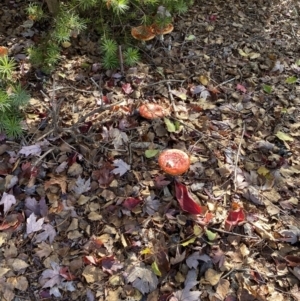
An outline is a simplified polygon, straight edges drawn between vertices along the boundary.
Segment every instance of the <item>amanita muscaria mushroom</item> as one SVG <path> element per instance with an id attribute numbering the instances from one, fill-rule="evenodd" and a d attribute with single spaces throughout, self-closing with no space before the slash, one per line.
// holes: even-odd
<path id="1" fill-rule="evenodd" d="M 176 149 L 169 149 L 164 151 L 160 154 L 158 159 L 158 163 L 162 170 L 167 173 L 175 176 L 180 175 L 184 173 L 189 169 L 190 165 L 190 160 L 188 155 L 184 152 L 180 150 Z"/>
<path id="2" fill-rule="evenodd" d="M 168 34 L 172 32 L 174 28 L 174 27 L 171 23 L 163 26 L 161 26 L 157 24 L 153 24 L 152 27 L 155 33 L 155 34 L 159 36 L 160 40 L 164 40 L 163 35 Z"/>
<path id="3" fill-rule="evenodd" d="M 144 104 L 140 106 L 139 111 L 140 115 L 145 118 L 148 119 L 153 119 L 165 117 L 167 114 L 165 109 L 161 106 L 157 104 L 149 103 L 148 104 Z"/>
<path id="4" fill-rule="evenodd" d="M 141 25 L 142 26 L 134 27 L 131 30 L 131 35 L 136 39 L 144 42 L 152 39 L 156 36 L 155 35 L 153 28 L 151 26 Z"/>
<path id="5" fill-rule="evenodd" d="M 8 48 L 4 47 L 5 46 L 0 46 L 0 55 L 1 57 L 4 56 L 8 55 Z"/>
<path id="6" fill-rule="evenodd" d="M 158 24 L 153 24 L 152 27 L 154 30 L 155 34 L 160 35 L 162 35 L 167 34 L 172 32 L 174 28 L 174 27 L 171 23 L 163 26 L 159 26 Z"/>

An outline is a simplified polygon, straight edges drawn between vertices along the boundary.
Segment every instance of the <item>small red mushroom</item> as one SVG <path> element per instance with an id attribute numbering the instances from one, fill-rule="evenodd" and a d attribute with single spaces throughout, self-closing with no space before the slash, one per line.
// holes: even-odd
<path id="1" fill-rule="evenodd" d="M 141 116 L 147 119 L 154 119 L 164 117 L 167 115 L 165 109 L 161 106 L 157 104 L 147 103 L 149 104 L 144 104 L 139 108 L 139 112 Z"/>
<path id="2" fill-rule="evenodd" d="M 131 30 L 131 34 L 133 37 L 134 38 L 143 42 L 153 39 L 155 36 L 155 34 L 151 26 L 141 25 L 142 26 L 134 27 Z"/>
<path id="3" fill-rule="evenodd" d="M 180 175 L 186 172 L 189 168 L 190 164 L 190 160 L 188 155 L 184 152 L 180 150 L 176 149 L 170 149 L 164 151 L 160 154 L 158 159 L 158 163 L 162 170 L 167 173 L 175 176 Z"/>

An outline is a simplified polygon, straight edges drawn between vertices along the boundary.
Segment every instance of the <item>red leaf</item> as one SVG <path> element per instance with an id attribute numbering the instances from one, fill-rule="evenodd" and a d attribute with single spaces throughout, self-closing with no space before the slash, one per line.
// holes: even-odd
<path id="1" fill-rule="evenodd" d="M 141 201 L 141 200 L 136 198 L 130 197 L 126 199 L 122 204 L 122 206 L 129 210 L 131 210 L 135 208 Z"/>
<path id="2" fill-rule="evenodd" d="M 234 226 L 241 222 L 245 221 L 245 214 L 243 209 L 241 207 L 239 210 L 231 211 L 229 211 L 229 213 L 225 222 L 225 230 L 227 231 L 231 231 Z"/>
<path id="3" fill-rule="evenodd" d="M 201 206 L 196 203 L 190 196 L 186 186 L 181 183 L 177 181 L 175 183 L 175 187 L 176 197 L 179 203 L 182 210 L 187 212 L 191 214 L 201 214 L 202 212 Z"/>
<path id="4" fill-rule="evenodd" d="M 126 94 L 130 94 L 134 91 L 133 90 L 130 83 L 127 83 L 122 85 L 122 89 L 125 93 Z"/>
<path id="5" fill-rule="evenodd" d="M 83 262 L 88 265 L 97 265 L 98 263 L 97 257 L 96 259 L 95 256 L 90 255 L 88 256 L 84 256 L 83 258 Z"/>
<path id="6" fill-rule="evenodd" d="M 59 271 L 59 274 L 64 278 L 69 281 L 76 279 L 76 276 L 72 274 L 70 273 L 72 272 L 70 272 L 68 267 L 61 267 Z"/>
<path id="7" fill-rule="evenodd" d="M 216 15 L 210 15 L 209 17 L 209 21 L 213 21 L 211 22 L 216 21 L 217 17 Z"/>
<path id="8" fill-rule="evenodd" d="M 244 93 L 248 92 L 247 91 L 247 90 L 243 85 L 239 84 L 237 84 L 236 89 Z"/>
<path id="9" fill-rule="evenodd" d="M 79 129 L 81 134 L 86 134 L 88 132 L 92 125 L 92 122 L 90 121 L 86 122 L 84 122 L 82 126 L 79 127 Z"/>

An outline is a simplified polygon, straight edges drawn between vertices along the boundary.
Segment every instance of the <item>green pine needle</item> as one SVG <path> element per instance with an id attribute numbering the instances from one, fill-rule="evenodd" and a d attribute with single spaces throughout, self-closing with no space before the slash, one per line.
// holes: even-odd
<path id="1" fill-rule="evenodd" d="M 110 39 L 104 39 L 101 44 L 101 50 L 106 54 L 108 54 L 108 56 L 115 56 L 117 52 L 118 46 L 116 42 L 114 40 Z"/>
<path id="2" fill-rule="evenodd" d="M 16 64 L 14 60 L 9 58 L 7 57 L 9 56 L 2 56 L 4 57 L 0 57 L 0 78 L 6 80 L 11 79 L 13 71 L 15 70 Z"/>
<path id="3" fill-rule="evenodd" d="M 21 106 L 24 106 L 29 102 L 30 98 L 30 96 L 28 92 L 22 88 L 21 84 L 16 84 L 12 89 L 12 93 L 9 97 L 10 100 L 13 107 L 18 108 Z"/>
<path id="4" fill-rule="evenodd" d="M 5 115 L 1 122 L 1 126 L 4 130 L 6 134 L 9 138 L 18 138 L 22 135 L 23 131 L 21 125 L 21 120 L 19 117 L 10 115 Z"/>
<path id="5" fill-rule="evenodd" d="M 140 59 L 140 56 L 138 50 L 130 47 L 124 53 L 124 60 L 125 64 L 129 66 L 133 66 L 137 64 Z"/>

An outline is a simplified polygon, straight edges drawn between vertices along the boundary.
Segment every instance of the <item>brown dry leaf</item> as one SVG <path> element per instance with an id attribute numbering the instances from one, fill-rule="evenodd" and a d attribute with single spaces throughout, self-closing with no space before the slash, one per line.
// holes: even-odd
<path id="1" fill-rule="evenodd" d="M 55 176 L 57 177 L 53 177 L 49 180 L 44 182 L 44 185 L 45 191 L 52 185 L 59 185 L 61 189 L 62 193 L 66 194 L 67 185 L 66 180 L 67 180 L 65 176 Z"/>
<path id="2" fill-rule="evenodd" d="M 71 231 L 79 229 L 78 228 L 78 220 L 77 218 L 73 218 L 67 230 L 65 231 L 67 232 Z"/>
<path id="3" fill-rule="evenodd" d="M 5 301 L 12 301 L 14 299 L 15 295 L 13 291 L 14 289 L 12 285 L 12 284 L 6 282 L 6 279 L 2 278 L 0 278 L 0 289 L 1 295 Z"/>
<path id="4" fill-rule="evenodd" d="M 0 278 L 4 276 L 9 270 L 10 272 L 10 269 L 8 268 L 0 267 Z"/>
<path id="5" fill-rule="evenodd" d="M 170 259 L 170 263 L 173 265 L 177 264 L 177 263 L 181 262 L 185 259 L 186 255 L 186 251 L 183 251 L 180 255 L 179 251 L 179 247 L 178 248 L 177 246 L 176 253 L 175 257 Z"/>
<path id="6" fill-rule="evenodd" d="M 250 253 L 250 252 L 246 245 L 245 244 L 241 244 L 240 248 L 239 246 L 240 251 L 244 258 L 248 256 Z"/>
<path id="7" fill-rule="evenodd" d="M 4 257 L 8 259 L 8 258 L 12 258 L 17 257 L 18 253 L 18 249 L 16 248 L 15 241 L 10 241 L 8 245 L 6 247 L 4 253 Z"/>
<path id="8" fill-rule="evenodd" d="M 24 260 L 16 258 L 17 259 L 12 259 L 8 260 L 8 262 L 12 267 L 14 271 L 19 271 L 23 269 L 25 269 L 30 265 L 24 261 Z"/>
<path id="9" fill-rule="evenodd" d="M 7 233 L 1 232 L 0 233 L 0 247 L 6 242 L 8 235 Z"/>
<path id="10" fill-rule="evenodd" d="M 229 291 L 230 283 L 228 280 L 224 279 L 220 279 L 220 280 L 217 287 L 216 292 L 217 297 L 221 299 L 222 301 L 227 296 Z"/>
<path id="11" fill-rule="evenodd" d="M 92 266 L 86 266 L 83 271 L 82 274 L 83 275 L 85 279 L 88 283 L 101 282 L 102 280 L 105 276 L 105 274 L 100 268 Z"/>
<path id="12" fill-rule="evenodd" d="M 269 191 L 265 191 L 262 193 L 264 197 L 266 197 L 269 201 L 273 203 L 276 203 L 283 198 L 281 196 L 274 188 Z"/>
<path id="13" fill-rule="evenodd" d="M 7 279 L 7 282 L 13 285 L 13 287 L 24 292 L 25 291 L 26 291 L 28 287 L 28 283 L 27 278 L 23 276 L 18 276 L 20 277 L 11 277 Z"/>
<path id="14" fill-rule="evenodd" d="M 122 288 L 120 287 L 116 290 L 110 290 L 109 289 L 108 294 L 105 299 L 107 301 L 119 301 L 120 299 L 120 295 L 122 291 Z"/>
<path id="15" fill-rule="evenodd" d="M 213 286 L 218 284 L 221 277 L 223 273 L 219 273 L 213 269 L 209 268 L 205 273 L 205 280 L 207 281 Z"/>
<path id="16" fill-rule="evenodd" d="M 71 176 L 75 176 L 73 177 L 81 175 L 83 171 L 83 167 L 78 163 L 76 162 L 72 164 L 69 168 L 67 172 L 68 175 Z"/>
<path id="17" fill-rule="evenodd" d="M 35 253 L 39 258 L 46 257 L 46 258 L 51 254 L 53 250 L 51 246 L 52 245 L 50 245 L 43 241 L 44 242 L 42 242 L 37 246 L 39 247 L 35 249 L 36 251 L 36 253 Z"/>
<path id="18" fill-rule="evenodd" d="M 270 226 L 269 226 L 265 224 L 261 224 L 261 222 L 259 221 L 255 222 L 254 222 L 251 224 L 255 227 L 255 231 L 262 237 L 260 238 L 267 239 L 273 241 L 275 241 L 275 239 L 272 234 L 270 230 Z"/>
<path id="19" fill-rule="evenodd" d="M 98 214 L 100 213 L 94 212 L 90 212 L 88 215 L 88 219 L 92 221 L 98 221 L 103 219 L 102 215 Z"/>

